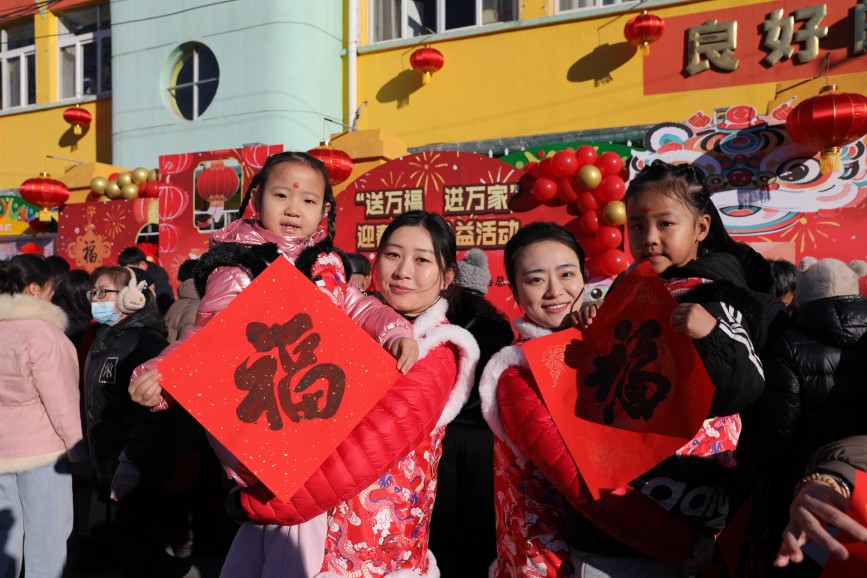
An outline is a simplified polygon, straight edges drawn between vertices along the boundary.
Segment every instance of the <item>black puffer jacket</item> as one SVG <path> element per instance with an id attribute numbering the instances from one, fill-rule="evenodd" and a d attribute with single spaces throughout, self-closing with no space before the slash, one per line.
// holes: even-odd
<path id="1" fill-rule="evenodd" d="M 132 371 L 140 364 L 158 355 L 167 345 L 165 324 L 155 309 L 147 307 L 110 326 L 101 326 L 87 358 L 84 375 L 84 398 L 87 437 L 100 488 L 106 491 L 113 478 L 121 451 L 141 469 L 141 485 L 149 485 L 164 482 L 171 474 L 174 455 L 171 444 L 173 412 L 152 412 L 131 400 L 128 391 Z"/>
<path id="2" fill-rule="evenodd" d="M 851 435 L 867 434 L 867 309 L 867 296 L 842 296 L 815 300 L 796 309 L 791 318 L 790 326 L 776 339 L 771 342 L 763 355 L 766 379 L 766 388 L 744 428 L 739 451 L 743 460 L 754 465 L 768 497 L 766 511 L 762 512 L 762 519 L 771 537 L 779 536 L 779 530 L 785 522 L 793 488 L 813 453 L 823 445 Z"/>

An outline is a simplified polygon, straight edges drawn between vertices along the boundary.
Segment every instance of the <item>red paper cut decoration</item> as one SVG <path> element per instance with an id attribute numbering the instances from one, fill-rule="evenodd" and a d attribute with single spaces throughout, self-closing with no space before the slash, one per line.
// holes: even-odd
<path id="1" fill-rule="evenodd" d="M 410 55 L 410 62 L 411 66 L 414 70 L 423 74 L 423 84 L 427 84 L 431 81 L 432 73 L 439 71 L 444 66 L 444 57 L 442 53 L 436 49 L 426 45 L 424 47 L 416 50 Z"/>
<path id="2" fill-rule="evenodd" d="M 215 221 L 221 220 L 225 201 L 233 197 L 239 191 L 240 179 L 236 171 L 225 165 L 223 161 L 214 161 L 198 175 L 195 185 L 195 191 L 198 196 L 209 203 L 207 214 L 212 215 Z"/>
<path id="3" fill-rule="evenodd" d="M 47 172 L 42 172 L 39 177 L 26 180 L 19 188 L 20 194 L 24 200 L 41 208 L 39 215 L 40 221 L 50 221 L 52 218 L 51 209 L 62 205 L 69 199 L 70 193 L 65 184 L 60 181 L 51 178 Z"/>
<path id="4" fill-rule="evenodd" d="M 80 106 L 80 104 L 76 104 L 74 107 L 69 108 L 64 111 L 63 116 L 64 120 L 73 127 L 73 133 L 80 136 L 83 132 L 83 127 L 88 127 L 92 121 L 92 116 L 90 112 Z"/>
<path id="5" fill-rule="evenodd" d="M 634 17 L 628 21 L 624 28 L 624 34 L 628 42 L 638 47 L 643 57 L 649 55 L 650 49 L 649 45 L 657 40 L 663 35 L 665 28 L 665 22 L 662 18 L 648 13 L 645 9 L 641 14 Z"/>
<path id="6" fill-rule="evenodd" d="M 799 103 L 791 112 L 786 121 L 786 127 L 792 139 L 799 144 L 809 148 L 820 149 L 821 155 L 820 169 L 824 173 L 841 171 L 839 148 L 858 139 L 867 134 L 867 97 L 856 93 L 839 93 L 836 85 L 827 85 L 820 90 L 819 95 L 807 99 Z"/>
<path id="7" fill-rule="evenodd" d="M 44 255 L 44 249 L 39 245 L 33 242 L 29 242 L 21 246 L 20 253 L 24 254 L 39 255 Z"/>
<path id="8" fill-rule="evenodd" d="M 278 497 L 287 501 L 398 379 L 394 359 L 315 286 L 285 259 L 278 259 L 261 274 L 222 313 L 158 365 L 165 387 L 191 414 Z"/>
<path id="9" fill-rule="evenodd" d="M 345 181 L 351 175 L 354 164 L 352 159 L 348 154 L 341 150 L 333 147 L 326 143 L 326 144 L 308 151 L 308 154 L 322 161 L 326 168 L 332 186 L 335 186 Z"/>
<path id="10" fill-rule="evenodd" d="M 670 330 L 670 316 L 676 304 L 649 263 L 636 267 L 613 288 L 595 321 L 583 335 L 577 330 L 566 330 L 526 342 L 522 346 L 545 403 L 592 495 L 598 497 L 602 490 L 614 490 L 647 472 L 689 442 L 700 429 L 708 414 L 714 391 L 713 385 L 689 337 Z"/>

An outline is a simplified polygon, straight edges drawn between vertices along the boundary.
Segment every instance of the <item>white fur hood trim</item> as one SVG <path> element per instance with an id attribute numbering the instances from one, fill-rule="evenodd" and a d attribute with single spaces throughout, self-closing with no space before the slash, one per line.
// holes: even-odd
<path id="1" fill-rule="evenodd" d="M 523 317 L 514 320 L 514 325 L 518 333 L 523 340 L 528 340 L 548 335 L 552 333 L 552 330 L 539 326 Z"/>
<path id="2" fill-rule="evenodd" d="M 480 379 L 479 393 L 481 401 L 481 408 L 483 416 L 494 434 L 505 442 L 518 457 L 526 461 L 526 458 L 516 445 L 506 434 L 500 417 L 496 394 L 500 377 L 509 367 L 518 367 L 529 368 L 528 362 L 520 345 L 511 345 L 504 348 L 491 357 L 484 369 Z"/>
<path id="3" fill-rule="evenodd" d="M 59 327 L 61 331 L 65 331 L 68 322 L 67 317 L 63 310 L 58 306 L 34 296 L 19 293 L 12 295 L 4 294 L 0 296 L 0 321 L 13 320 L 39 320 L 51 323 Z"/>
<path id="4" fill-rule="evenodd" d="M 450 343 L 459 349 L 459 355 L 457 373 L 455 383 L 445 407 L 436 425 L 437 428 L 446 425 L 454 419 L 468 399 L 474 383 L 475 369 L 480 356 L 478 344 L 469 332 L 458 326 L 445 323 L 448 303 L 445 299 L 441 299 L 417 318 L 413 326 L 414 333 L 419 346 L 419 359 L 423 358 L 439 345 Z"/>

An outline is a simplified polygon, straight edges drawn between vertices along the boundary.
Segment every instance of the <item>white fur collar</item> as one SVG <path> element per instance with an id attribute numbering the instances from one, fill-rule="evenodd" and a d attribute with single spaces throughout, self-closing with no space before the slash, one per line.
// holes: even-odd
<path id="1" fill-rule="evenodd" d="M 427 310 L 417 317 L 413 324 L 414 334 L 419 346 L 419 359 L 423 358 L 439 345 L 450 343 L 458 349 L 459 355 L 457 373 L 454 386 L 444 409 L 435 427 L 444 426 L 454 419 L 468 399 L 474 383 L 475 369 L 480 356 L 478 344 L 469 332 L 458 326 L 447 323 L 446 316 L 448 301 L 442 297 Z"/>
<path id="2" fill-rule="evenodd" d="M 546 328 L 544 328 L 530 321 L 525 316 L 514 320 L 514 325 L 520 336 L 523 340 L 527 340 L 536 338 L 551 334 L 553 330 Z"/>
<path id="3" fill-rule="evenodd" d="M 29 295 L 20 293 L 11 295 L 7 294 L 0 295 L 0 321 L 36 319 L 52 323 L 65 332 L 67 325 L 67 317 L 61 308 L 48 301 Z"/>
<path id="4" fill-rule="evenodd" d="M 496 394 L 499 380 L 503 372 L 512 367 L 519 367 L 528 368 L 529 364 L 520 346 L 514 345 L 503 348 L 491 358 L 484 369 L 480 381 L 479 391 L 481 402 L 482 414 L 494 434 L 505 442 L 518 457 L 526 461 L 526 459 L 515 443 L 506 434 L 500 417 Z M 516 320 L 516 328 L 520 328 Z"/>

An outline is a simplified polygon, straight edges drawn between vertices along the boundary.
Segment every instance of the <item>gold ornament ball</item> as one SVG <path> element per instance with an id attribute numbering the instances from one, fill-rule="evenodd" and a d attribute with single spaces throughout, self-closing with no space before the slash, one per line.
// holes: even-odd
<path id="1" fill-rule="evenodd" d="M 104 192 L 104 195 L 111 199 L 115 199 L 121 197 L 121 188 L 116 181 L 109 181 Z"/>
<path id="2" fill-rule="evenodd" d="M 130 172 L 124 172 L 119 174 L 116 181 L 121 188 L 129 184 L 132 184 L 132 176 Z"/>
<path id="3" fill-rule="evenodd" d="M 148 177 L 148 170 L 142 167 L 138 167 L 131 172 L 132 182 L 139 185 L 147 181 Z"/>
<path id="4" fill-rule="evenodd" d="M 594 165 L 584 165 L 579 172 L 579 181 L 584 188 L 588 190 L 594 190 L 601 182 L 602 178 L 602 174 L 598 167 Z"/>
<path id="5" fill-rule="evenodd" d="M 159 173 L 158 169 L 151 169 L 148 173 L 147 181 L 155 181 L 159 180 Z"/>
<path id="6" fill-rule="evenodd" d="M 121 195 L 124 199 L 131 200 L 138 198 L 139 194 L 139 189 L 138 185 L 134 183 L 127 184 L 129 185 L 124 185 L 121 189 Z"/>
<path id="7" fill-rule="evenodd" d="M 108 183 L 107 179 L 100 177 L 94 177 L 90 183 L 90 187 L 92 191 L 98 194 L 102 194 L 105 190 Z"/>
<path id="8" fill-rule="evenodd" d="M 622 226 L 626 221 L 626 213 L 625 204 L 621 201 L 612 201 L 603 206 L 603 219 L 608 225 L 615 226 Z"/>
<path id="9" fill-rule="evenodd" d="M 112 199 L 104 194 L 97 199 L 97 202 L 110 202 Z"/>

